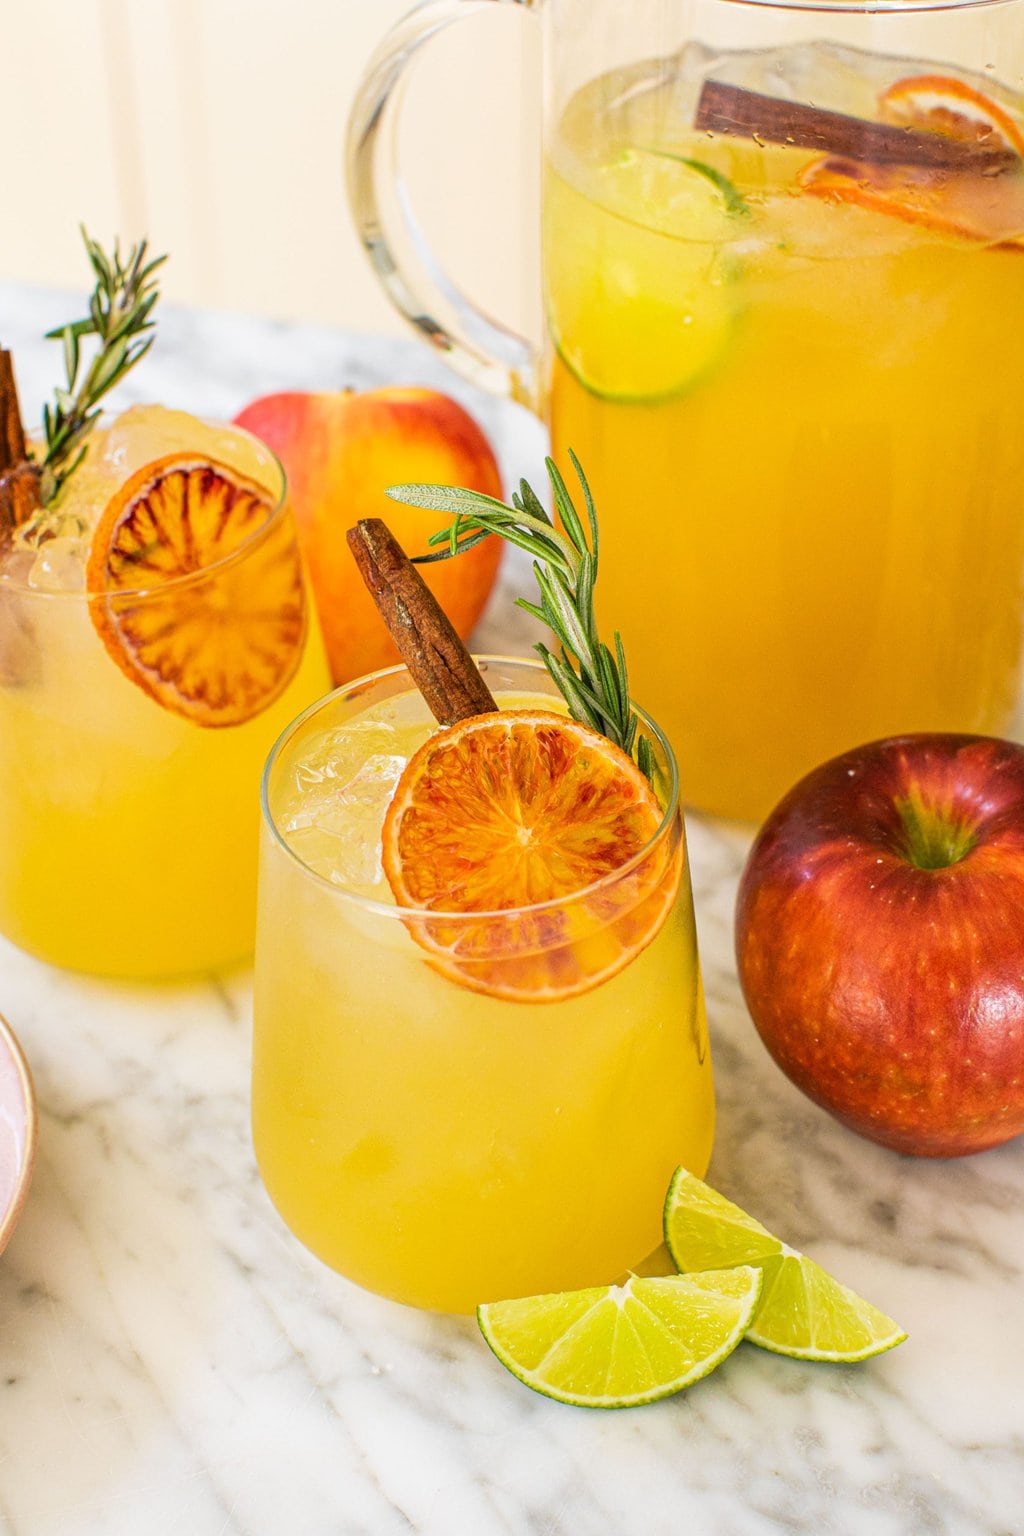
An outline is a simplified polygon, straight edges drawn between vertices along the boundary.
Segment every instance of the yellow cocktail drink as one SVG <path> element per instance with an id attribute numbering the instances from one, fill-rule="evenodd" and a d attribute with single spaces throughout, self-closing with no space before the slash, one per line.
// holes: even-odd
<path id="1" fill-rule="evenodd" d="M 253 1124 L 259 1167 L 271 1197 L 295 1234 L 324 1261 L 363 1286 L 421 1308 L 466 1312 L 483 1300 L 610 1281 L 657 1247 L 666 1184 L 676 1164 L 705 1168 L 713 1134 L 713 1092 L 689 884 L 671 755 L 652 731 L 664 817 L 648 854 L 676 872 L 664 921 L 616 975 L 559 1000 L 503 996 L 452 975 L 450 963 L 521 913 L 444 919 L 445 953 L 434 960 L 417 916 L 395 906 L 381 869 L 381 823 L 400 774 L 411 754 L 436 728 L 402 668 L 339 692 L 307 714 L 280 741 L 265 776 L 255 993 Z M 528 662 L 488 662 L 485 677 L 502 707 L 538 704 L 565 711 L 542 669 Z M 605 881 L 602 910 L 591 890 L 547 913 L 534 908 L 535 932 L 582 931 L 573 906 L 627 918 L 636 863 Z M 592 927 L 587 943 L 598 946 L 603 936 Z"/>
<path id="2" fill-rule="evenodd" d="M 263 446 L 239 429 L 210 427 L 182 413 L 140 406 L 91 435 L 85 461 L 37 524 L 17 531 L 0 561 L 0 932 L 39 957 L 79 970 L 132 977 L 192 972 L 239 959 L 251 951 L 254 932 L 258 781 L 267 750 L 286 722 L 327 687 L 326 666 L 305 593 L 280 468 Z M 104 512 L 134 476 L 155 460 L 168 466 L 162 488 L 203 499 L 204 476 L 220 499 L 217 528 L 181 523 L 195 540 L 210 539 L 213 556 L 191 561 L 203 569 L 175 578 L 161 559 L 184 557 L 157 519 L 147 525 L 146 572 L 114 586 L 121 567 L 107 557 Z M 227 537 L 239 505 L 247 521 L 239 534 Z"/>
<path id="3" fill-rule="evenodd" d="M 1007 164 L 982 178 L 875 166 L 692 127 L 706 58 L 698 52 L 594 81 L 569 103 L 549 152 L 545 199 L 545 261 L 551 349 L 550 412 L 555 458 L 573 448 L 585 465 L 603 515 L 601 608 L 623 633 L 635 692 L 656 712 L 678 751 L 686 799 L 715 812 L 759 819 L 794 780 L 821 760 L 864 739 L 922 728 L 1007 733 L 1018 697 L 1024 605 L 1024 437 L 1018 425 L 1024 366 L 1024 134 L 1020 104 L 996 85 L 927 75 L 911 62 L 811 47 L 714 61 L 726 78 L 780 96 L 780 81 L 794 80 L 797 98 L 825 101 L 859 117 L 963 136 L 1007 149 Z"/>

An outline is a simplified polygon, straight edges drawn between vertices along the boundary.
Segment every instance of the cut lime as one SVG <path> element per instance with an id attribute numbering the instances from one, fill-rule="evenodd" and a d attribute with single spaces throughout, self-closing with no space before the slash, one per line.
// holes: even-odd
<path id="1" fill-rule="evenodd" d="M 742 230 L 747 205 L 725 176 L 693 158 L 629 147 L 598 166 L 589 167 L 574 186 L 553 175 L 546 198 L 545 253 L 548 316 L 554 343 L 567 366 L 590 391 L 606 398 L 638 401 L 670 396 L 685 390 L 717 361 L 728 345 L 737 309 L 735 286 L 737 264 L 729 248 Z"/>
<path id="2" fill-rule="evenodd" d="M 718 169 L 696 158 L 672 153 L 667 151 L 643 150 L 638 153 L 664 160 L 670 160 L 705 178 L 719 192 L 721 204 L 730 215 L 746 216 L 750 211 L 747 201 L 728 177 Z M 692 208 L 687 216 L 685 226 L 677 232 L 688 238 L 718 238 L 723 227 L 719 214 L 720 208 L 716 203 L 711 210 L 705 209 L 705 217 L 710 212 L 706 227 L 706 233 L 701 233 L 701 227 Z M 734 231 L 731 225 L 727 234 L 732 235 Z"/>
<path id="3" fill-rule="evenodd" d="M 736 238 L 741 227 L 736 218 L 747 215 L 749 206 L 727 175 L 697 158 L 664 150 L 632 146 L 619 151 L 595 169 L 594 190 L 602 205 L 627 220 L 691 245 L 711 246 Z"/>
<path id="4" fill-rule="evenodd" d="M 732 1266 L 761 1268 L 765 1276 L 761 1301 L 746 1336 L 749 1341 L 772 1351 L 800 1359 L 840 1362 L 860 1360 L 886 1351 L 903 1341 L 907 1335 L 894 1321 L 827 1273 L 823 1268 L 771 1235 L 760 1223 L 681 1167 L 674 1176 L 666 1200 L 664 1223 L 666 1244 L 679 1270 L 691 1275 L 709 1268 L 718 1273 Z"/>
<path id="5" fill-rule="evenodd" d="M 607 1286 L 480 1305 L 477 1316 L 484 1339 L 504 1366 L 523 1383 L 545 1396 L 576 1406 L 615 1408 L 634 1406 L 672 1395 L 710 1373 L 739 1344 L 755 1312 L 761 1287 L 761 1273 L 752 1267 L 732 1267 L 722 1272 L 647 1278 L 632 1276 L 621 1286 Z"/>

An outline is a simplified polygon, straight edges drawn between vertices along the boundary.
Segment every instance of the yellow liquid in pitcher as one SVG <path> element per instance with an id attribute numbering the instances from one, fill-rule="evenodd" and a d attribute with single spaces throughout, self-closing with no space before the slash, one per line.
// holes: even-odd
<path id="1" fill-rule="evenodd" d="M 996 248 L 871 209 L 806 195 L 797 180 L 815 154 L 691 132 L 692 106 L 676 108 L 679 83 L 610 77 L 586 87 L 568 106 L 545 171 L 545 256 L 551 348 L 550 413 L 555 459 L 576 451 L 592 484 L 603 524 L 599 596 L 604 622 L 622 629 L 634 694 L 647 701 L 676 747 L 685 799 L 713 812 L 758 820 L 799 776 L 841 749 L 874 737 L 926 728 L 1006 733 L 1017 699 L 1024 600 L 1024 436 L 1018 422 L 1024 383 L 1024 249 Z M 719 183 L 684 160 L 696 160 L 728 180 Z"/>

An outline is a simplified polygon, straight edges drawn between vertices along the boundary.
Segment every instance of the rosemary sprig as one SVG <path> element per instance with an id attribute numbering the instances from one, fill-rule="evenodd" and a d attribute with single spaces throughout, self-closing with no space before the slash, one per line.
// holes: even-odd
<path id="1" fill-rule="evenodd" d="M 44 504 L 51 503 L 84 457 L 86 441 L 100 413 L 99 401 L 141 359 L 152 343 L 155 322 L 149 317 L 160 293 L 154 274 L 167 257 L 163 255 L 147 260 L 147 240 L 132 246 L 123 259 L 118 240 L 109 255 L 82 229 L 81 233 L 96 280 L 87 317 L 47 332 L 47 339 L 62 340 L 67 384 L 55 391 L 55 404 L 44 406 L 43 423 L 46 449 L 42 457 L 42 496 Z M 93 335 L 98 339 L 98 347 L 80 379 L 82 340 Z"/>
<path id="2" fill-rule="evenodd" d="M 429 538 L 430 546 L 445 546 L 433 554 L 418 557 L 415 564 L 445 560 L 472 548 L 492 533 L 533 555 L 533 567 L 540 594 L 539 603 L 517 597 L 517 604 L 550 628 L 559 644 L 557 654 L 541 641 L 535 647 L 568 705 L 572 717 L 602 733 L 636 759 L 645 776 L 652 778 L 653 762 L 649 740 L 638 732 L 638 718 L 630 700 L 626 662 L 620 635 L 616 630 L 611 648 L 599 638 L 594 608 L 594 591 L 598 573 L 599 531 L 594 499 L 580 463 L 570 449 L 569 456 L 582 488 L 585 522 L 574 504 L 561 472 L 551 458 L 545 460 L 558 522 L 553 520 L 525 479 L 509 504 L 470 489 L 440 485 L 406 484 L 390 487 L 386 494 L 396 501 L 449 514 L 452 523 Z"/>

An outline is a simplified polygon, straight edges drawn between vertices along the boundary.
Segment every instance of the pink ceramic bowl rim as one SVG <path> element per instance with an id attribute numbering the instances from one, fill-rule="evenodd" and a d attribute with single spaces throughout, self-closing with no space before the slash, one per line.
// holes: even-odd
<path id="1" fill-rule="evenodd" d="M 5 1194 L 0 1193 L 0 1213 L 0 1253 L 4 1249 L 13 1231 L 25 1200 L 32 1174 L 37 1140 L 38 1118 L 35 1094 L 30 1070 L 19 1042 L 5 1019 L 0 1014 L 0 1111 L 18 1119 L 21 1133 L 13 1185 Z M 17 1085 L 19 1101 L 11 1102 L 8 1089 L 10 1083 Z"/>

